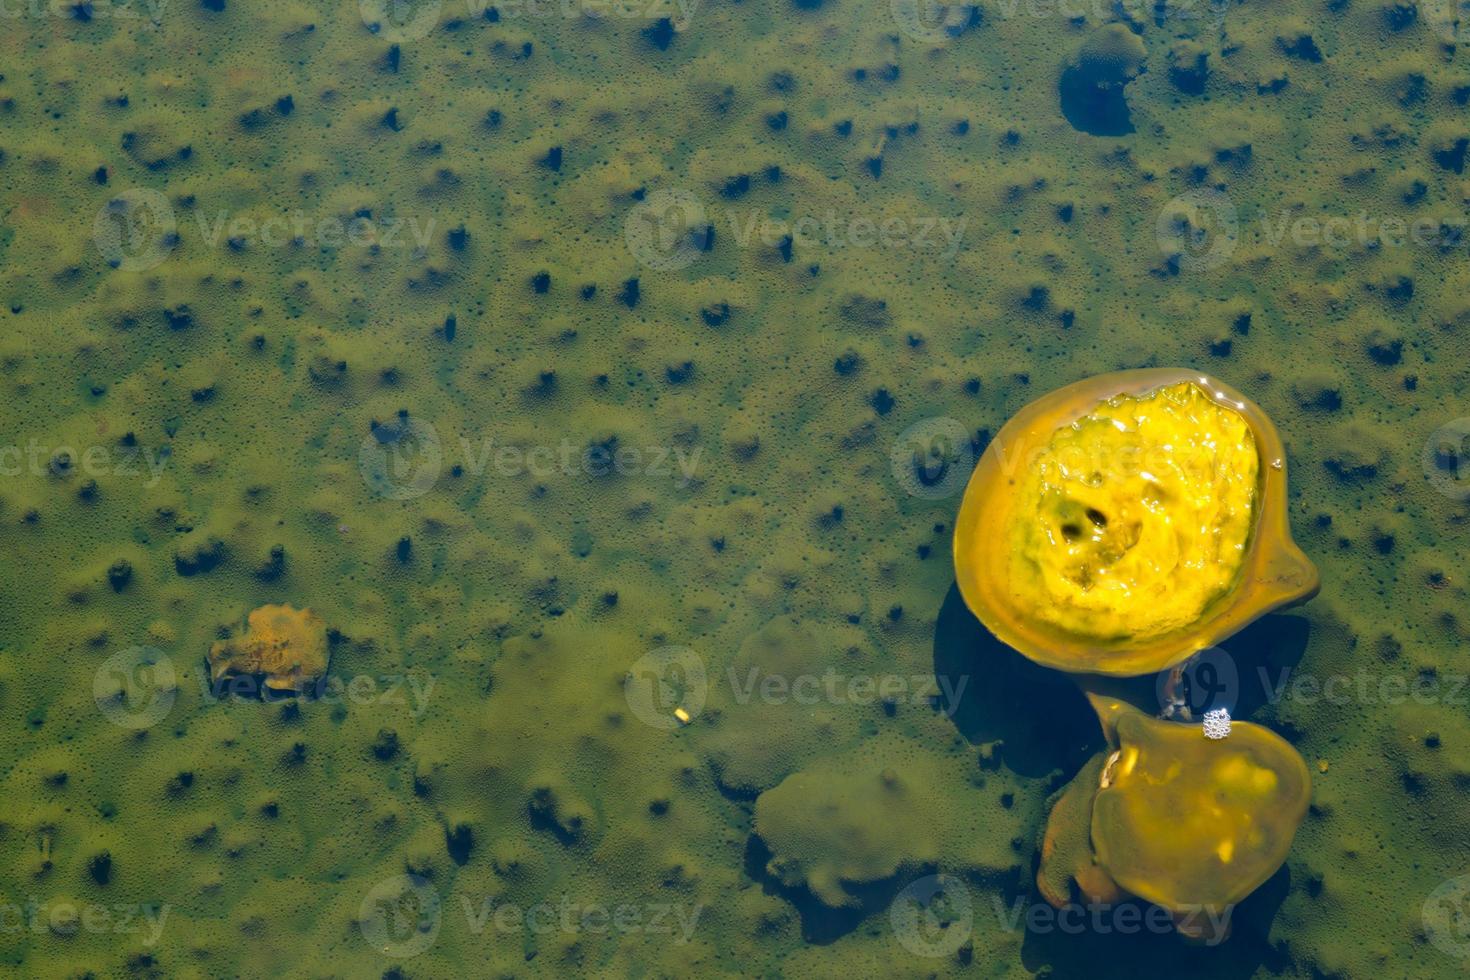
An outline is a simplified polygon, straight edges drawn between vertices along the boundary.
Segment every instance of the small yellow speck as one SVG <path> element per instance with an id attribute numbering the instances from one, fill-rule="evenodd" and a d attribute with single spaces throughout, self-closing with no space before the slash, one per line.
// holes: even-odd
<path id="1" fill-rule="evenodd" d="M 692 717 L 686 709 L 681 706 L 674 710 L 674 716 L 681 724 L 686 725 L 691 724 Z"/>
<path id="2" fill-rule="evenodd" d="M 1328 761 L 1324 759 L 1318 761 L 1318 768 L 1320 773 L 1326 773 L 1329 771 L 1330 765 Z"/>
<path id="3" fill-rule="evenodd" d="M 1234 839 L 1227 838 L 1222 840 L 1215 850 L 1222 863 L 1230 863 L 1233 857 L 1234 845 Z"/>

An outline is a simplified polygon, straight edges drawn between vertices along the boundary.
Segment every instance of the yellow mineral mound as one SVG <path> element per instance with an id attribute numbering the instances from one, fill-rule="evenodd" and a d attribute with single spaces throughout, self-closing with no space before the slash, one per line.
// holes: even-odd
<path id="1" fill-rule="evenodd" d="M 208 654 L 212 682 L 216 683 L 228 676 L 263 676 L 266 689 L 278 691 L 301 691 L 325 675 L 330 655 L 325 622 L 309 609 L 298 610 L 289 605 L 264 605 L 248 614 L 246 631 L 242 636 L 214 642 Z"/>
<path id="2" fill-rule="evenodd" d="M 1223 640 L 1269 611 L 1310 598 L 1318 588 L 1317 570 L 1291 539 L 1286 516 L 1285 450 L 1272 423 L 1258 407 L 1216 379 L 1185 369 L 1152 369 L 1103 375 L 1057 390 L 1023 408 L 999 431 L 975 469 L 957 518 L 954 549 L 958 587 L 972 611 L 996 637 L 1039 664 L 1074 673 L 1134 676 L 1163 670 Z"/>

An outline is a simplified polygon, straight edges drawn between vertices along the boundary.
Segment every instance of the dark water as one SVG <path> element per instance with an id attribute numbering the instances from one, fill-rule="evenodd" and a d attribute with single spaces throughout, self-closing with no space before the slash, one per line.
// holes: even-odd
<path id="1" fill-rule="evenodd" d="M 1077 4 L 1013 0 L 950 7 L 896 0 L 332 4 L 189 0 L 41 4 L 12 0 L 0 36 L 0 706 L 0 955 L 13 976 L 835 975 L 1453 977 L 1470 964 L 1470 618 L 1466 601 L 1467 155 L 1470 93 L 1455 2 Z M 1313 803 L 1282 871 L 1236 909 L 1228 943 L 1192 948 L 1137 905 L 1052 913 L 1032 884 L 1048 800 L 1103 742 L 1074 687 L 989 639 L 955 593 L 949 536 L 969 465 L 1013 411 L 1052 388 L 1107 370 L 1172 364 L 1207 370 L 1260 402 L 1288 442 L 1293 533 L 1323 573 L 1321 596 L 1226 643 L 1237 713 L 1286 735 L 1312 769 Z M 212 688 L 204 657 L 258 606 L 312 608 L 331 631 L 329 677 L 301 698 Z M 913 445 L 947 443 L 947 466 L 915 466 Z"/>

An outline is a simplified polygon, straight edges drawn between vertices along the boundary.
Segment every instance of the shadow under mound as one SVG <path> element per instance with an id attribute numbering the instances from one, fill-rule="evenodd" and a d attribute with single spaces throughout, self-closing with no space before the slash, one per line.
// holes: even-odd
<path id="1" fill-rule="evenodd" d="M 1251 718 L 1254 714 L 1273 704 L 1288 679 L 1296 676 L 1297 667 L 1305 654 L 1311 631 L 1310 621 L 1304 617 L 1279 613 L 1266 616 L 1219 645 L 1230 656 L 1237 674 L 1238 692 L 1231 714 L 1233 718 L 1254 720 L 1269 725 L 1269 719 Z"/>
<path id="2" fill-rule="evenodd" d="M 1085 70 L 1075 67 L 1065 69 L 1058 84 L 1062 113 L 1068 122 L 1079 131 L 1094 136 L 1118 136 L 1131 134 L 1135 131 L 1122 85 L 1099 85 Z"/>
<path id="3" fill-rule="evenodd" d="M 1103 742 L 1095 714 L 1074 682 L 1066 674 L 1036 665 L 1001 642 L 982 625 L 966 607 L 957 587 L 952 584 L 937 618 L 933 649 L 934 673 L 946 702 L 942 706 L 962 736 L 972 744 L 1002 740 L 1004 764 L 1018 774 L 1039 779 L 1057 770 L 1073 774 Z"/>
<path id="4" fill-rule="evenodd" d="M 1291 965 L 1291 956 L 1270 941 L 1270 926 L 1290 889 L 1290 872 L 1285 866 L 1235 908 L 1230 915 L 1231 936 L 1214 946 L 1188 944 L 1171 929 L 1160 930 L 1144 925 L 1147 903 L 1126 902 L 1108 906 L 1077 906 L 1067 919 L 1040 918 L 1038 927 L 1029 927 L 1023 918 L 1015 926 L 1026 930 L 1020 957 L 1027 970 L 1040 973 L 1047 969 L 1059 977 L 1086 976 L 1095 980 L 1135 980 L 1140 974 L 1140 964 L 1168 963 L 1171 976 L 1206 976 L 1223 980 L 1285 973 Z M 1137 906 L 1136 913 L 1122 913 L 1124 906 Z M 1042 898 L 1033 891 L 1030 900 L 1041 904 Z"/>
<path id="5" fill-rule="evenodd" d="M 1283 697 L 1305 652 L 1310 634 L 1310 621 L 1300 616 L 1273 614 L 1259 620 L 1185 664 L 1179 694 L 1192 713 L 1190 723 L 1200 724 L 1206 711 L 1225 707 L 1234 721 L 1249 720 L 1272 728 L 1274 704 Z M 1164 707 L 1165 671 L 1138 676 L 1121 678 L 1083 674 L 1078 683 L 1096 694 L 1118 698 L 1151 715 L 1160 715 Z M 1297 736 L 1289 730 L 1277 732 L 1294 742 Z"/>
<path id="6" fill-rule="evenodd" d="M 826 905 L 807 888 L 784 885 L 766 869 L 773 854 L 758 835 L 752 833 L 747 842 L 744 860 L 746 876 L 761 884 L 765 893 L 783 898 L 795 908 L 800 918 L 803 941 L 816 945 L 829 945 L 853 931 L 871 914 L 888 906 L 901 888 L 901 875 L 863 885 L 848 884 L 846 888 L 855 900 L 855 904 L 838 908 Z"/>
<path id="7" fill-rule="evenodd" d="M 1061 672 L 1038 666 L 998 640 L 969 611 L 953 584 L 937 618 L 933 650 L 935 675 L 945 699 L 941 706 L 970 744 L 1003 740 L 1003 761 L 1013 771 L 1028 777 L 1042 777 L 1057 769 L 1072 775 L 1104 743 L 1095 715 L 1074 680 Z M 1270 708 L 1305 654 L 1312 626 L 1304 617 L 1277 613 L 1262 618 L 1219 645 L 1229 655 L 1234 677 L 1191 675 L 1196 681 L 1219 685 L 1234 718 L 1270 722 Z M 1159 713 L 1159 674 L 1132 678 L 1088 678 L 1088 687 L 1125 699 L 1150 715 Z M 1207 688 L 1193 694 L 1201 712 L 1214 705 Z"/>
<path id="8" fill-rule="evenodd" d="M 805 887 L 785 886 L 765 868 L 773 855 L 757 833 L 748 837 L 744 858 L 746 876 L 761 885 L 764 893 L 781 897 L 794 907 L 800 917 L 802 938 L 806 943 L 822 946 L 829 945 L 858 929 L 864 921 L 877 916 L 885 916 L 877 928 L 889 928 L 885 914 L 899 895 L 917 880 L 936 873 L 937 868 L 928 864 L 904 867 L 888 878 L 864 884 L 845 883 L 845 889 L 854 899 L 854 904 L 838 908 L 828 906 Z M 1019 884 L 1010 876 L 986 880 L 959 873 L 954 878 L 965 881 L 978 901 L 981 894 L 1015 894 Z M 983 914 L 977 903 L 975 915 Z"/>

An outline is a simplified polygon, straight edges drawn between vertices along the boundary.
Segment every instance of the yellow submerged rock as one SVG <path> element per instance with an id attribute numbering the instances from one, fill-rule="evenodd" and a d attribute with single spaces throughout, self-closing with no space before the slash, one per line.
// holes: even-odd
<path id="1" fill-rule="evenodd" d="M 958 585 L 970 609 L 999 639 L 1041 664 L 1072 672 L 1129 676 L 1163 670 L 1224 639 L 1267 611 L 1311 597 L 1319 587 L 1316 569 L 1291 540 L 1286 519 L 1285 453 L 1275 428 L 1261 410 L 1218 380 L 1184 369 L 1152 369 L 1099 376 L 1052 392 L 1022 409 L 1001 429 L 975 469 L 956 522 L 954 550 Z"/>
<path id="2" fill-rule="evenodd" d="M 214 642 L 208 654 L 212 682 L 216 683 L 228 676 L 262 676 L 265 688 L 276 691 L 303 691 L 326 674 L 330 653 L 326 627 L 323 620 L 309 609 L 298 610 L 289 605 L 265 605 L 254 610 L 247 616 L 247 630 L 242 636 Z"/>
<path id="3" fill-rule="evenodd" d="M 1017 601 L 1031 604 L 1037 616 L 1073 633 L 1103 638 L 1152 636 L 1193 623 L 1210 603 L 1230 589 L 1241 568 L 1253 521 L 1260 458 L 1251 429 L 1239 412 L 1214 400 L 1195 381 L 1169 385 L 1139 396 L 1124 394 L 1108 400 L 1085 416 L 1057 430 L 1026 467 L 1005 539 L 1011 544 L 1011 585 Z"/>
<path id="4" fill-rule="evenodd" d="M 1098 860 L 1121 886 L 1135 895 L 1171 909 L 1222 908 L 1238 902 L 1262 884 L 1282 865 L 1310 800 L 1310 778 L 1302 757 L 1281 737 L 1259 725 L 1236 720 L 1227 739 L 1211 740 L 1201 737 L 1198 727 L 1162 721 L 1129 709 L 1116 723 L 1117 750 L 1104 769 L 1092 816 L 1092 837 Z"/>
<path id="5" fill-rule="evenodd" d="M 1310 776 L 1297 751 L 1271 730 L 1246 722 L 1234 721 L 1227 739 L 1205 739 L 1199 727 L 1155 719 L 1122 702 L 1093 697 L 1111 748 L 1093 758 L 1055 802 L 1049 817 L 1037 881 L 1043 896 L 1059 908 L 1071 900 L 1073 887 L 1087 902 L 1112 902 L 1127 893 L 1170 910 L 1183 934 L 1208 941 L 1225 937 L 1210 930 L 1228 926 L 1228 910 L 1272 876 L 1283 864 L 1310 801 Z"/>

